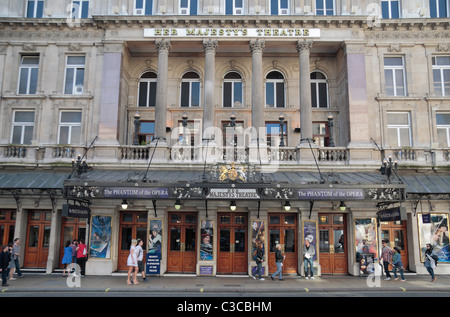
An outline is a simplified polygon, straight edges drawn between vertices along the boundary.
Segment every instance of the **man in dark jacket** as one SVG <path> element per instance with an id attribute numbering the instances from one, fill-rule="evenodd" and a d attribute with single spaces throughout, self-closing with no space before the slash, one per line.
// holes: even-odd
<path id="1" fill-rule="evenodd" d="M 8 266 L 11 259 L 10 251 L 8 246 L 6 245 L 4 246 L 2 246 L 2 250 L 0 256 L 0 269 L 2 273 L 2 286 L 9 286 L 7 283 Z"/>
<path id="2" fill-rule="evenodd" d="M 263 245 L 261 242 L 257 244 L 255 257 L 254 258 L 257 265 L 257 270 L 254 275 L 252 274 L 251 276 L 254 280 L 257 273 L 259 276 L 259 280 L 264 280 L 262 277 L 262 262 L 264 262 L 264 254 Z"/>

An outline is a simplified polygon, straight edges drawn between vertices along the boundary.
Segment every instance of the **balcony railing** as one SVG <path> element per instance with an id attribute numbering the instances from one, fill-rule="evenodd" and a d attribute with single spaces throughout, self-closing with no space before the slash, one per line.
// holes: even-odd
<path id="1" fill-rule="evenodd" d="M 382 160 L 390 157 L 401 166 L 450 166 L 450 148 L 431 149 L 414 147 L 384 149 L 380 151 L 372 148 L 362 149 L 369 153 L 366 158 L 361 158 L 361 148 L 357 148 L 358 152 L 357 158 L 352 157 L 352 153 L 356 153 L 355 149 L 344 147 L 312 147 L 312 153 L 310 148 L 288 147 L 271 148 L 267 147 L 257 149 L 245 146 L 227 147 L 221 148 L 217 147 L 193 146 L 174 146 L 154 153 L 154 146 L 112 145 L 94 145 L 88 152 L 87 159 L 99 163 L 112 163 L 147 164 L 154 154 L 154 162 L 171 164 L 184 163 L 204 163 L 205 159 L 209 162 L 229 162 L 233 161 L 245 163 L 249 162 L 273 164 L 275 162 L 288 165 L 314 164 L 314 160 L 321 165 L 350 165 L 355 164 L 376 165 L 380 164 Z M 39 162 L 40 164 L 69 163 L 79 155 L 84 155 L 88 148 L 84 146 L 58 145 L 25 145 L 8 144 L 0 146 L 0 163 L 34 163 Z"/>

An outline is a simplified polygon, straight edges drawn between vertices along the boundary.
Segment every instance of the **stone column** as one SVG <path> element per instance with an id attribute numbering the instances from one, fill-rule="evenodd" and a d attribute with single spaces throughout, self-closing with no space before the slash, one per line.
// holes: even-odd
<path id="1" fill-rule="evenodd" d="M 203 138 L 210 138 L 212 132 L 211 130 L 214 125 L 214 104 L 215 72 L 215 55 L 218 44 L 217 40 L 208 39 L 203 41 L 203 47 L 205 54 L 205 74 L 203 114 Z M 205 134 L 206 129 L 211 132 Z"/>
<path id="2" fill-rule="evenodd" d="M 167 102 L 167 92 L 168 70 L 168 58 L 169 52 L 171 48 L 171 44 L 169 40 L 165 39 L 156 40 L 156 46 L 158 53 L 157 83 L 156 88 L 155 121 L 155 139 L 159 139 L 158 145 L 163 145 L 166 141 L 166 124 Z"/>
<path id="3" fill-rule="evenodd" d="M 311 98 L 310 75 L 310 51 L 313 42 L 310 40 L 299 40 L 296 45 L 299 56 L 299 62 L 300 74 L 299 78 L 300 84 L 300 114 L 301 134 L 301 138 L 300 145 L 309 145 L 307 139 L 310 139 L 310 142 L 312 142 L 312 109 Z"/>
<path id="4" fill-rule="evenodd" d="M 265 129 L 264 114 L 264 92 L 263 85 L 262 62 L 262 54 L 265 47 L 265 41 L 257 39 L 258 40 L 250 40 L 250 50 L 252 54 L 252 127 L 256 129 L 252 134 L 252 138 L 251 143 L 256 144 L 256 140 L 259 139 L 260 147 L 265 140 L 265 137 L 260 134 L 260 128 Z"/>

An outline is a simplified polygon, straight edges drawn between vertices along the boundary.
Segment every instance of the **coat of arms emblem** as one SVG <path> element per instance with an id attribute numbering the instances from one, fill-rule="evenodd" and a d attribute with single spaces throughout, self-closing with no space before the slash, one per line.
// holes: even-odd
<path id="1" fill-rule="evenodd" d="M 219 181 L 224 181 L 228 180 L 232 181 L 241 180 L 242 182 L 246 182 L 247 178 L 245 170 L 243 166 L 236 166 L 236 162 L 232 162 L 230 167 L 228 169 L 227 166 L 223 165 L 220 168 L 220 172 Z"/>

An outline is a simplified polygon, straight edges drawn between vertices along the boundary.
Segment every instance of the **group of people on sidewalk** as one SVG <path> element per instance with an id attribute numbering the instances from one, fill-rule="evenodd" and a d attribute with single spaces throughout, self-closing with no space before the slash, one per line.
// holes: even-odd
<path id="1" fill-rule="evenodd" d="M 381 258 L 386 276 L 385 280 L 391 280 L 391 277 L 389 269 L 389 265 L 393 266 L 394 279 L 398 280 L 397 270 L 399 271 L 401 278 L 402 282 L 406 281 L 403 273 L 404 269 L 399 248 L 395 246 L 392 250 L 388 245 L 388 240 L 382 240 L 382 247 Z M 425 259 L 424 264 L 428 272 L 431 276 L 431 282 L 437 281 L 433 270 L 436 268 L 438 259 L 436 255 L 433 251 L 433 248 L 431 244 L 427 244 L 426 247 L 427 248 L 424 254 Z"/>
<path id="2" fill-rule="evenodd" d="M 137 280 L 137 274 L 141 272 L 143 279 L 144 282 L 148 282 L 147 281 L 145 273 L 145 268 L 143 260 L 143 256 L 144 252 L 142 247 L 144 242 L 140 239 L 132 239 L 131 244 L 130 253 L 127 259 L 128 273 L 127 285 L 138 285 L 139 283 Z M 132 274 L 134 280 L 130 280 Z"/>
<path id="3" fill-rule="evenodd" d="M 10 244 L 2 246 L 2 251 L 0 257 L 0 267 L 2 278 L 2 286 L 4 287 L 9 286 L 7 279 L 9 278 L 10 281 L 15 280 L 14 273 L 16 272 L 18 277 L 21 278 L 24 276 L 20 270 L 19 264 L 20 248 L 20 239 L 16 238 L 13 243 L 8 243 Z"/>
<path id="4" fill-rule="evenodd" d="M 313 272 L 313 259 L 315 254 L 315 250 L 314 246 L 310 244 L 310 240 L 306 237 L 303 249 L 304 266 L 305 276 L 306 279 L 314 279 Z M 277 269 L 270 277 L 274 282 L 274 278 L 278 273 L 279 281 L 283 281 L 282 274 L 283 260 L 284 262 L 285 257 L 282 253 L 280 244 L 277 244 L 275 248 L 275 261 Z M 259 243 L 256 248 L 255 261 L 257 265 L 257 268 L 254 274 L 250 275 L 255 280 L 257 274 L 260 280 L 265 280 L 262 277 L 262 264 L 264 261 L 264 255 L 263 244 Z"/>
<path id="5" fill-rule="evenodd" d="M 63 277 L 69 275 L 73 270 L 77 275 L 76 268 L 69 264 L 76 263 L 80 270 L 79 274 L 83 277 L 85 276 L 85 272 L 86 262 L 88 258 L 87 253 L 87 247 L 83 239 L 77 240 L 75 239 L 71 242 L 67 240 L 64 250 L 64 255 L 62 261 L 63 267 L 64 265 L 63 272 Z"/>

